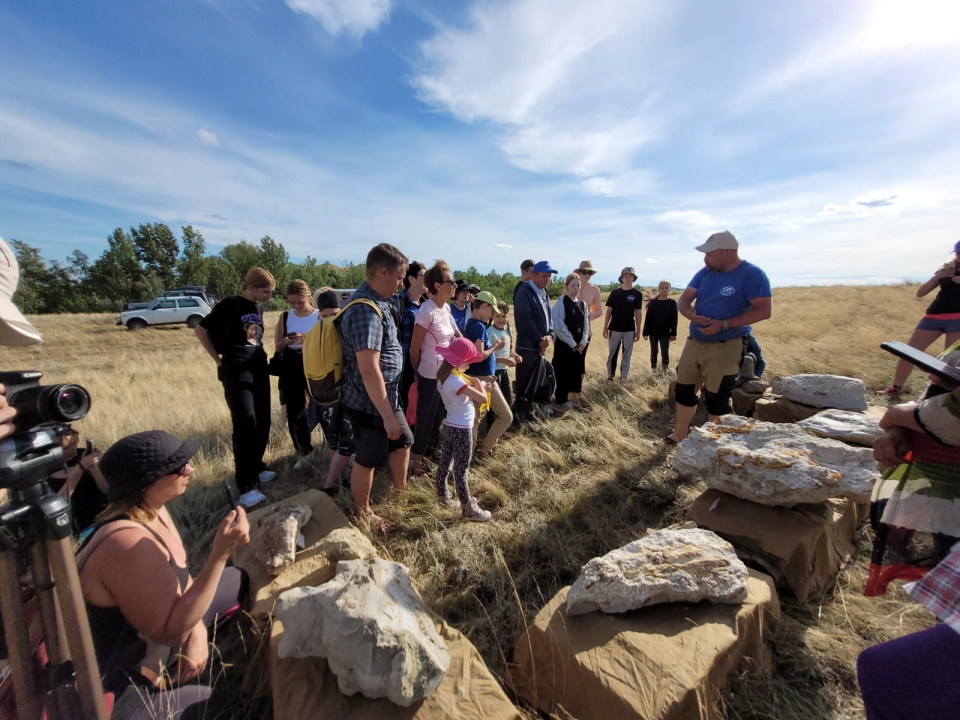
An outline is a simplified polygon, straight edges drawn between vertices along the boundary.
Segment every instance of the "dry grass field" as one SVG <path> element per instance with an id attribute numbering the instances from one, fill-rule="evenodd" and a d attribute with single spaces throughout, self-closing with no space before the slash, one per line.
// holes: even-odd
<path id="1" fill-rule="evenodd" d="M 531 425 L 500 445 L 497 455 L 471 469 L 471 486 L 483 506 L 493 512 L 493 521 L 483 525 L 467 524 L 437 505 L 431 481 L 415 480 L 400 494 L 391 493 L 386 477 L 379 472 L 373 496 L 384 514 L 397 522 L 396 532 L 377 541 L 381 554 L 408 565 L 426 603 L 466 634 L 507 688 L 514 642 L 532 616 L 557 590 L 573 581 L 583 563 L 652 529 L 677 521 L 704 486 L 682 483 L 669 468 L 670 449 L 657 440 L 671 429 L 672 410 L 666 403 L 667 379 L 649 374 L 645 343 L 635 349 L 633 378 L 626 385 L 604 381 L 605 344 L 600 337 L 589 352 L 585 408 L 548 422 Z M 201 441 L 194 485 L 172 510 L 191 548 L 194 565 L 202 561 L 212 528 L 226 510 L 219 481 L 232 473 L 229 418 L 211 360 L 203 353 L 192 331 L 182 326 L 127 332 L 106 314 L 33 317 L 44 334 L 44 345 L 24 349 L 0 348 L 0 368 L 43 370 L 46 382 L 78 382 L 94 396 L 91 414 L 76 426 L 103 448 L 127 433 L 156 428 Z M 861 597 L 869 553 L 867 531 L 861 530 L 860 551 L 831 596 L 806 604 L 783 598 L 784 618 L 774 638 L 774 670 L 769 677 L 739 677 L 724 696 L 723 716 L 735 720 L 777 718 L 813 720 L 863 717 L 855 677 L 855 658 L 863 647 L 931 625 L 931 616 L 896 589 L 880 600 Z M 863 378 L 870 390 L 887 386 L 895 363 L 877 347 L 882 340 L 906 340 L 926 305 L 914 297 L 915 286 L 787 288 L 774 291 L 774 317 L 755 328 L 768 362 L 766 378 L 803 372 L 827 372 Z M 266 460 L 280 477 L 264 489 L 272 502 L 319 483 L 327 464 L 319 461 L 314 472 L 293 472 L 293 450 L 274 395 L 274 426 Z M 918 393 L 925 379 L 915 373 L 907 386 L 910 394 Z M 349 514 L 352 507 L 347 493 L 336 499 Z M 236 717 L 254 717 L 248 704 L 238 709 Z M 674 365 L 681 345 L 674 345 Z"/>

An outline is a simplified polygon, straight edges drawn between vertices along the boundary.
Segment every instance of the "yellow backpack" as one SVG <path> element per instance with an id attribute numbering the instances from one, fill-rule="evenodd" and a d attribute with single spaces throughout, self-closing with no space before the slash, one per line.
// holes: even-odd
<path id="1" fill-rule="evenodd" d="M 382 322 L 383 316 L 379 306 L 371 300 L 364 298 L 358 298 L 347 303 L 336 316 L 321 319 L 309 331 L 303 341 L 302 357 L 308 393 L 317 404 L 328 405 L 339 401 L 343 372 L 343 348 L 338 326 L 338 322 L 348 308 L 356 304 L 366 304 L 374 309 Z"/>

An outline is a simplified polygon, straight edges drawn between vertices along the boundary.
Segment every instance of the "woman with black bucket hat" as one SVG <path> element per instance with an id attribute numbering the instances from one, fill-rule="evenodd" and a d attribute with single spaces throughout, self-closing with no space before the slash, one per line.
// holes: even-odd
<path id="1" fill-rule="evenodd" d="M 188 718 L 215 711 L 211 686 L 192 683 L 208 663 L 208 631 L 219 616 L 235 613 L 246 590 L 246 578 L 241 570 L 226 565 L 231 554 L 249 540 L 249 526 L 243 508 L 231 509 L 216 531 L 209 557 L 196 578 L 190 577 L 184 545 L 165 504 L 185 492 L 194 469 L 190 462 L 198 447 L 194 441 L 183 441 L 163 431 L 149 431 L 126 436 L 108 449 L 98 464 L 108 484 L 108 504 L 92 534 L 81 547 L 76 558 L 104 689 L 116 696 L 112 718 Z"/>

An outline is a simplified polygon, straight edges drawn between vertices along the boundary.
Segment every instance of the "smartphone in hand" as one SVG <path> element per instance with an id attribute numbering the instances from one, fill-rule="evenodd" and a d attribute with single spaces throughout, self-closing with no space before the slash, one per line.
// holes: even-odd
<path id="1" fill-rule="evenodd" d="M 86 452 L 88 455 L 94 453 L 94 444 L 92 438 L 88 437 L 86 439 Z"/>
<path id="2" fill-rule="evenodd" d="M 230 485 L 228 481 L 225 478 L 222 482 L 227 498 L 230 511 L 240 506 L 239 498 Z"/>

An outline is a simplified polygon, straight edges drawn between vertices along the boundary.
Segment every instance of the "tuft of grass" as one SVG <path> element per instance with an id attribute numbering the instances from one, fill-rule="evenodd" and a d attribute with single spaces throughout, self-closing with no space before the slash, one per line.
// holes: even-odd
<path id="1" fill-rule="evenodd" d="M 496 455 L 471 467 L 470 488 L 494 519 L 485 525 L 462 523 L 457 512 L 438 506 L 433 478 L 411 480 L 403 493 L 393 493 L 386 473 L 377 471 L 373 496 L 382 512 L 397 522 L 397 532 L 374 540 L 381 555 L 406 564 L 426 603 L 469 637 L 506 688 L 514 645 L 537 611 L 561 588 L 573 581 L 586 561 L 641 536 L 646 530 L 679 522 L 704 485 L 682 481 L 668 468 L 671 450 L 657 440 L 670 430 L 674 411 L 666 399 L 668 378 L 648 373 L 645 342 L 636 345 L 631 382 L 605 382 L 606 347 L 595 322 L 595 339 L 588 353 L 584 408 L 549 421 L 530 424 L 498 446 Z M 227 509 L 219 481 L 233 476 L 229 417 L 214 367 L 191 331 L 182 325 L 127 333 L 110 314 L 32 317 L 45 336 L 43 346 L 0 349 L 0 362 L 5 369 L 41 369 L 47 382 L 77 382 L 93 394 L 92 412 L 75 427 L 103 448 L 130 432 L 157 428 L 201 442 L 190 490 L 170 508 L 187 543 L 193 570 L 202 566 L 215 528 Z M 719 716 L 737 720 L 771 718 L 814 720 L 863 717 L 855 675 L 856 654 L 869 645 L 929 626 L 933 618 L 895 589 L 882 599 L 861 596 L 869 559 L 869 540 L 864 532 L 858 552 L 831 595 L 806 605 L 782 597 L 783 618 L 773 638 L 773 670 L 769 675 L 743 674 L 725 691 Z M 877 348 L 882 340 L 907 338 L 924 308 L 911 286 L 776 289 L 773 318 L 756 326 L 771 376 L 822 371 L 862 378 L 870 389 L 888 386 L 895 361 Z M 255 677 L 265 638 L 263 629 L 246 619 L 217 637 L 224 666 L 220 677 L 236 699 L 233 718 L 270 717 L 269 703 L 249 701 L 241 681 L 248 668 Z M 273 389 L 273 429 L 265 460 L 279 475 L 264 490 L 272 502 L 321 484 L 329 463 L 321 458 L 310 472 L 295 473 L 293 452 Z M 267 351 L 272 354 L 272 327 L 280 314 L 268 314 Z M 349 516 L 353 511 L 349 492 L 335 499 Z M 919 391 L 924 377 L 915 373 L 907 389 Z M 682 348 L 682 339 L 670 349 L 674 366 Z"/>

